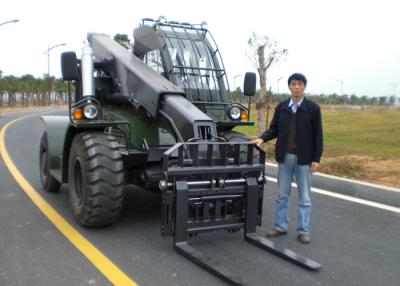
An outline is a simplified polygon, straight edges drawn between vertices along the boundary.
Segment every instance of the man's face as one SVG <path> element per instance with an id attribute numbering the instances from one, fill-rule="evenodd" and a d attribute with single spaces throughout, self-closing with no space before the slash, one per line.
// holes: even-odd
<path id="1" fill-rule="evenodd" d="M 289 85 L 289 89 L 291 92 L 292 96 L 292 100 L 297 103 L 297 102 L 301 100 L 304 94 L 305 88 L 306 88 L 303 82 L 298 80 L 292 80 Z"/>

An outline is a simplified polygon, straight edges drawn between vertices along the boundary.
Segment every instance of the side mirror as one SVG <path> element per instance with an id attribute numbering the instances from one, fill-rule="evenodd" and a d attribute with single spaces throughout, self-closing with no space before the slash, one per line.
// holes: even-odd
<path id="1" fill-rule="evenodd" d="M 63 80 L 67 81 L 76 80 L 80 80 L 80 75 L 78 65 L 78 61 L 75 52 L 63 52 L 61 56 L 61 67 Z"/>
<path id="2" fill-rule="evenodd" d="M 256 92 L 256 73 L 252 72 L 246 72 L 244 79 L 244 95 L 247 96 L 254 96 Z"/>

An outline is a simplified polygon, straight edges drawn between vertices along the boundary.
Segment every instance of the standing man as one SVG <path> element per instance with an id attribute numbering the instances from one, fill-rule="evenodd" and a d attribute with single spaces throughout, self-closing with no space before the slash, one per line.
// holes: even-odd
<path id="1" fill-rule="evenodd" d="M 279 103 L 275 109 L 274 115 L 268 130 L 261 134 L 259 138 L 252 142 L 258 145 L 264 142 L 277 138 L 275 152 L 276 160 L 278 163 L 278 197 L 276 201 L 275 221 L 274 228 L 267 233 L 267 237 L 276 237 L 287 233 L 289 220 L 288 215 L 288 208 L 291 191 L 291 185 L 294 174 L 297 183 L 298 197 L 297 207 L 298 213 L 298 225 L 297 232 L 299 241 L 307 244 L 311 242 L 310 231 L 311 195 L 311 180 L 312 172 L 316 172 L 319 168 L 319 165 L 323 150 L 323 142 L 322 121 L 320 107 L 314 102 L 305 98 L 304 93 L 307 83 L 306 77 L 302 74 L 298 73 L 293 73 L 288 80 L 288 86 L 292 97 Z"/>

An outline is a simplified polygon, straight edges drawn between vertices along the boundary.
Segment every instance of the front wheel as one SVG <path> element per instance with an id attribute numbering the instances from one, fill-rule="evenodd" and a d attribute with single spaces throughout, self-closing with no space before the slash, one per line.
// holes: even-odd
<path id="1" fill-rule="evenodd" d="M 251 139 L 248 135 L 244 134 L 235 131 L 225 132 L 224 136 L 227 140 L 229 142 L 249 142 L 252 140 Z M 246 146 L 241 146 L 240 153 L 240 162 L 246 162 L 247 160 L 247 150 Z M 259 156 L 258 152 L 254 154 L 253 155 L 253 164 L 258 162 L 259 160 Z M 234 156 L 234 150 L 233 148 L 228 151 L 230 156 Z"/>
<path id="2" fill-rule="evenodd" d="M 39 156 L 39 162 L 40 176 L 41 182 L 43 189 L 47 192 L 58 192 L 60 188 L 61 183 L 59 182 L 51 175 L 49 165 L 49 150 L 48 145 L 47 134 L 48 133 L 44 132 L 41 139 L 40 143 Z"/>
<path id="3" fill-rule="evenodd" d="M 125 183 L 123 162 L 117 141 L 113 136 L 105 134 L 101 132 L 84 132 L 75 136 L 71 146 L 68 175 L 70 204 L 74 215 L 79 224 L 86 227 L 107 225 L 112 223 L 116 220 L 120 213 L 122 208 L 124 183 Z"/>

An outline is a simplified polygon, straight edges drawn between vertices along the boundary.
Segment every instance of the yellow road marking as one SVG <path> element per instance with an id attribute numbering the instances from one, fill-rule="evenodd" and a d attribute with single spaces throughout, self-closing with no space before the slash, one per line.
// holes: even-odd
<path id="1" fill-rule="evenodd" d="M 42 212 L 66 238 L 90 261 L 94 264 L 94 266 L 108 278 L 113 285 L 122 286 L 136 286 L 137 284 L 121 270 L 108 258 L 84 237 L 70 224 L 52 207 L 45 201 L 21 174 L 12 161 L 5 147 L 4 139 L 7 128 L 19 120 L 29 116 L 26 116 L 7 123 L 0 131 L 0 154 L 11 174 L 23 190 L 34 203 Z"/>

